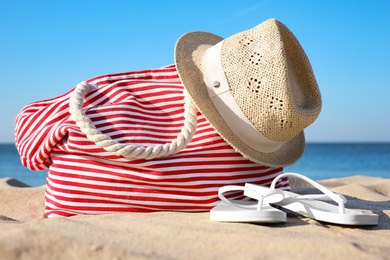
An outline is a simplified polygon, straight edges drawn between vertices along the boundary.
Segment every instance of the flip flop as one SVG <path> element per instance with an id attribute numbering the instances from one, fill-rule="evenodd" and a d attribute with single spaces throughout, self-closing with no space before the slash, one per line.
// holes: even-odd
<path id="1" fill-rule="evenodd" d="M 320 221 L 336 224 L 347 225 L 378 225 L 378 215 L 376 214 L 345 208 L 346 199 L 343 195 L 335 193 L 307 177 L 294 173 L 284 173 L 275 178 L 269 187 L 261 186 L 253 184 L 246 184 L 251 189 L 246 189 L 245 195 L 249 197 L 256 196 L 260 196 L 257 194 L 271 194 L 276 191 L 275 186 L 279 179 L 284 177 L 291 176 L 299 178 L 304 180 L 320 190 L 324 194 L 317 194 L 301 195 L 291 192 L 283 191 L 284 199 L 273 203 L 272 204 L 283 208 L 300 215 Z M 335 205 L 324 202 L 323 200 L 334 200 L 339 205 Z"/>
<path id="2" fill-rule="evenodd" d="M 238 222 L 261 223 L 277 223 L 286 222 L 286 213 L 271 206 L 268 204 L 280 201 L 284 198 L 281 190 L 276 190 L 272 192 L 260 194 L 253 190 L 251 185 L 243 186 L 227 185 L 229 186 L 224 186 L 219 189 L 219 196 L 222 201 L 210 211 L 210 218 L 212 221 L 227 222 Z M 252 198 L 258 201 L 228 200 L 223 194 L 229 191 L 237 191 L 241 190 L 250 194 Z M 252 186 L 256 188 L 258 186 Z"/>

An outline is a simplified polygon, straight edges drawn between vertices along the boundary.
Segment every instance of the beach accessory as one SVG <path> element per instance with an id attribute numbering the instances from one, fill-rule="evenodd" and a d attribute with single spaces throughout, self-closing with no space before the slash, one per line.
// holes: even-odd
<path id="1" fill-rule="evenodd" d="M 180 78 L 197 107 L 219 134 L 237 151 L 247 158 L 255 162 L 271 166 L 285 166 L 293 164 L 300 158 L 304 150 L 305 143 L 303 130 L 315 120 L 321 111 L 321 96 L 309 61 L 299 42 L 286 26 L 274 19 L 270 19 L 251 29 L 224 39 L 211 33 L 201 32 L 194 32 L 183 35 L 178 41 L 175 48 L 175 61 Z"/>
<path id="2" fill-rule="evenodd" d="M 300 174 L 292 173 L 284 173 L 275 178 L 271 184 L 270 188 L 256 185 L 260 190 L 257 191 L 264 194 L 269 194 L 269 193 L 277 190 L 275 187 L 276 183 L 282 178 L 290 176 L 296 177 L 304 180 L 322 192 L 324 194 L 315 194 L 301 195 L 291 192 L 284 191 L 285 198 L 279 202 L 273 203 L 275 205 L 304 216 L 329 223 L 345 225 L 378 225 L 378 215 L 376 214 L 345 208 L 345 204 L 347 200 L 343 195 L 335 193 L 307 177 Z M 337 203 L 337 207 L 321 200 L 331 200 Z"/>
<path id="3" fill-rule="evenodd" d="M 265 185 L 269 185 L 276 176 L 282 173 L 283 168 L 275 168 L 257 164 L 244 158 L 218 135 L 201 113 L 197 111 L 187 97 L 174 65 L 161 68 L 104 75 L 93 78 L 79 84 L 69 92 L 55 98 L 34 102 L 24 107 L 16 118 L 16 145 L 21 157 L 22 164 L 32 170 L 41 170 L 48 169 L 45 199 L 45 212 L 48 217 L 121 212 L 147 212 L 164 210 L 177 211 L 208 211 L 218 203 L 218 189 L 225 185 L 243 185 L 248 182 Z M 289 188 L 288 180 L 284 179 L 277 187 L 282 188 Z"/>
<path id="4" fill-rule="evenodd" d="M 150 159 L 166 157 L 177 153 L 187 146 L 187 145 L 192 138 L 196 129 L 197 121 L 197 111 L 193 104 L 186 95 L 185 94 L 184 116 L 184 123 L 180 133 L 177 136 L 172 142 L 163 144 L 145 146 L 126 144 L 120 143 L 97 129 L 87 115 L 83 112 L 83 102 L 85 94 L 89 92 L 92 89 L 97 89 L 97 86 L 82 82 L 76 86 L 69 100 L 69 111 L 76 124 L 89 140 L 93 142 L 98 146 L 103 148 L 107 151 L 115 153 L 116 155 L 131 159 Z M 188 93 L 184 91 L 184 94 Z"/>
<path id="5" fill-rule="evenodd" d="M 267 194 L 259 194 L 255 189 L 251 189 L 252 184 L 246 184 L 245 187 L 233 185 L 225 186 L 219 189 L 219 197 L 222 201 L 210 211 L 210 218 L 212 221 L 229 222 L 240 222 L 263 223 L 277 223 L 286 222 L 286 213 L 271 206 L 269 204 L 277 202 L 283 199 L 284 197 L 281 190 L 276 191 L 281 191 Z M 234 200 L 229 200 L 223 194 L 230 191 L 238 191 L 243 190 L 246 197 L 249 191 L 250 193 L 250 197 L 258 201 Z"/>
<path id="6" fill-rule="evenodd" d="M 346 199 L 343 195 L 335 193 L 307 177 L 300 174 L 292 173 L 283 173 L 274 179 L 269 187 L 250 184 L 245 184 L 245 187 L 238 187 L 237 190 L 244 190 L 244 195 L 254 199 L 270 197 L 277 195 L 279 199 L 269 203 L 270 204 L 297 214 L 320 221 L 334 224 L 347 225 L 378 225 L 378 215 L 376 214 L 345 208 Z M 286 177 L 293 177 L 302 179 L 309 183 L 322 192 L 322 194 L 314 194 L 300 195 L 292 192 L 280 190 L 274 187 L 280 179 Z M 324 200 L 332 200 L 337 203 L 337 206 L 323 201 Z M 225 189 L 223 186 L 221 189 Z"/>

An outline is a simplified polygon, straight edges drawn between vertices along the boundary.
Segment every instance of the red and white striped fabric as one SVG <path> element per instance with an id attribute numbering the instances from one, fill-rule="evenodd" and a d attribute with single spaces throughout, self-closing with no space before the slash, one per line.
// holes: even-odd
<path id="1" fill-rule="evenodd" d="M 49 168 L 45 198 L 45 212 L 48 217 L 121 212 L 145 212 L 165 210 L 178 211 L 205 211 L 210 209 L 219 201 L 218 190 L 223 185 L 243 185 L 247 182 L 268 185 L 278 175 L 282 173 L 283 168 L 272 168 L 256 164 L 245 159 L 222 139 L 199 112 L 197 119 L 198 126 L 193 138 L 186 148 L 174 155 L 164 158 L 150 160 L 136 159 L 126 159 L 106 151 L 87 139 L 70 117 L 68 104 L 71 91 L 56 98 L 35 102 L 24 107 L 16 119 L 16 145 L 21 156 L 22 165 L 32 170 L 41 170 Z M 122 143 L 144 145 L 144 146 L 169 143 L 177 136 L 183 124 L 184 101 L 183 88 L 174 65 L 162 68 L 106 75 L 90 79 L 86 82 L 98 85 L 98 90 L 92 91 L 85 96 L 84 110 L 99 131 Z M 278 188 L 289 188 L 288 180 L 284 179 L 279 183 Z M 230 194 L 231 197 L 241 198 L 242 194 Z"/>

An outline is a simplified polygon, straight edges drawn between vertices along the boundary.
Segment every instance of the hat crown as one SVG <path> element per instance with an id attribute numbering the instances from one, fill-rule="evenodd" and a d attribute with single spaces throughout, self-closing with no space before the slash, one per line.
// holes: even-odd
<path id="1" fill-rule="evenodd" d="M 274 141 L 287 142 L 301 132 L 317 118 L 320 112 L 322 103 L 319 89 L 309 61 L 299 42 L 286 26 L 274 19 L 270 19 L 251 29 L 237 34 L 225 39 L 223 43 L 221 57 L 222 64 L 232 95 L 243 112 L 259 132 L 269 139 Z"/>

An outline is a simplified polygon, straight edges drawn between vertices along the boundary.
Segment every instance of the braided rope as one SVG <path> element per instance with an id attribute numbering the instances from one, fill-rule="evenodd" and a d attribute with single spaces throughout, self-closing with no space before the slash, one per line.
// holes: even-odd
<path id="1" fill-rule="evenodd" d="M 76 124 L 89 140 L 93 142 L 98 146 L 103 148 L 107 151 L 115 153 L 116 155 L 131 159 L 146 159 L 148 160 L 156 158 L 166 157 L 170 155 L 175 154 L 186 147 L 186 146 L 191 140 L 195 132 L 197 124 L 197 110 L 191 99 L 188 95 L 187 91 L 184 91 L 185 96 L 184 115 L 184 124 L 176 139 L 171 142 L 162 145 L 148 146 L 144 147 L 135 145 L 128 145 L 120 143 L 112 139 L 98 130 L 84 112 L 82 108 L 85 94 L 96 87 L 85 82 L 81 82 L 76 86 L 69 99 L 69 111 L 73 120 L 77 123 Z"/>

